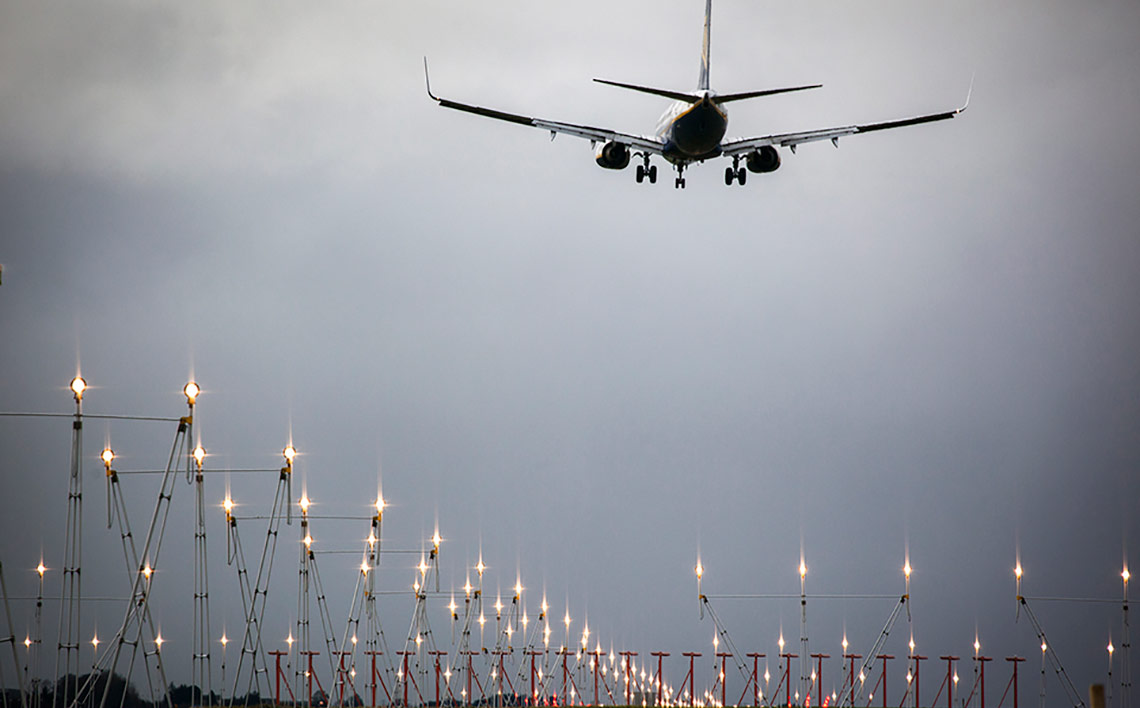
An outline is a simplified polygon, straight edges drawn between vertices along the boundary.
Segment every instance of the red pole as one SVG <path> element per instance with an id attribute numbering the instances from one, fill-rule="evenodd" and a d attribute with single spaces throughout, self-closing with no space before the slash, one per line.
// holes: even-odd
<path id="1" fill-rule="evenodd" d="M 919 679 L 920 669 L 920 662 L 929 658 L 927 656 L 917 655 L 912 655 L 907 657 L 915 662 L 914 681 L 914 706 L 921 706 L 919 689 L 920 689 Z"/>
<path id="2" fill-rule="evenodd" d="M 632 671 L 632 657 L 636 657 L 639 653 L 631 651 L 623 651 L 617 653 L 623 657 L 624 663 L 623 672 L 625 675 L 625 694 L 626 705 L 631 705 L 631 686 L 630 675 Z"/>
<path id="3" fill-rule="evenodd" d="M 948 662 L 947 675 L 947 680 L 948 695 L 947 708 L 952 708 L 953 694 L 953 662 L 959 659 L 961 657 L 950 655 L 944 655 L 939 658 Z"/>
<path id="4" fill-rule="evenodd" d="M 886 676 L 887 660 L 896 658 L 892 655 L 887 655 L 881 654 L 875 658 L 882 660 L 883 665 L 881 679 L 883 685 L 882 696 L 882 704 L 883 708 L 887 708 L 887 681 Z"/>
<path id="5" fill-rule="evenodd" d="M 657 651 L 655 652 L 651 652 L 651 655 L 657 657 L 658 661 L 656 680 L 656 703 L 658 706 L 662 705 L 662 699 L 661 701 L 663 683 L 662 668 L 663 657 L 671 655 L 666 652 Z M 596 697 L 595 698 L 595 705 L 597 704 Z"/>
<path id="6" fill-rule="evenodd" d="M 403 705 L 408 706 L 408 685 L 410 681 L 410 677 L 408 673 L 407 665 L 408 661 L 408 655 L 412 652 L 403 651 L 398 652 L 402 657 L 403 692 Z"/>
<path id="7" fill-rule="evenodd" d="M 598 651 L 594 653 L 594 659 L 591 661 L 594 666 L 594 705 L 597 706 L 597 665 L 602 663 L 602 651 Z"/>
<path id="8" fill-rule="evenodd" d="M 851 705 L 854 706 L 856 701 L 855 700 L 856 695 L 854 685 L 854 680 L 855 676 L 854 671 L 854 666 L 857 659 L 863 658 L 862 655 L 854 654 L 844 654 L 843 657 L 849 660 L 849 670 L 848 685 L 850 688 L 850 694 L 852 697 Z"/>
<path id="9" fill-rule="evenodd" d="M 823 705 L 822 684 L 822 660 L 825 658 L 830 658 L 830 654 L 817 653 L 815 654 L 811 654 L 812 657 L 817 659 L 817 670 L 816 674 L 817 694 L 817 706 L 821 707 Z"/>
<path id="10" fill-rule="evenodd" d="M 1012 679 L 1014 695 L 1014 701 L 1013 699 L 1014 708 L 1019 708 L 1018 695 L 1018 664 L 1026 660 L 1021 657 L 1013 656 L 1005 659 L 1013 664 L 1013 672 Z"/>
<path id="11" fill-rule="evenodd" d="M 275 705 L 280 705 L 280 680 L 282 673 L 280 665 L 281 661 L 281 656 L 287 655 L 287 652 L 281 651 L 270 651 L 268 654 L 275 656 L 276 665 L 275 688 L 275 692 L 274 696 L 275 700 Z"/>
<path id="12" fill-rule="evenodd" d="M 727 681 L 726 666 L 726 658 L 733 655 L 730 653 L 719 652 L 715 655 L 721 658 L 721 667 L 719 679 L 721 684 L 722 694 L 721 706 L 726 706 L 726 685 Z"/>
<path id="13" fill-rule="evenodd" d="M 978 656 L 976 659 L 979 663 L 980 667 L 980 693 L 981 691 L 980 704 L 981 708 L 985 708 L 985 682 L 984 678 L 985 672 L 985 663 L 991 661 L 991 657 Z"/>
<path id="14" fill-rule="evenodd" d="M 686 678 L 689 684 L 690 701 L 690 705 L 695 705 L 694 658 L 699 657 L 703 654 L 695 652 L 683 652 L 683 656 L 690 658 L 690 666 L 688 674 Z M 683 682 L 681 686 L 682 692 L 684 689 L 685 683 Z"/>
<path id="15" fill-rule="evenodd" d="M 798 658 L 798 654 L 780 654 L 780 657 L 785 659 L 785 669 L 783 681 L 785 683 L 786 695 L 785 706 L 791 706 L 790 673 L 790 661 L 794 658 Z"/>
<path id="16" fill-rule="evenodd" d="M 751 680 L 744 690 L 746 694 L 750 687 L 753 687 L 752 702 L 753 706 L 759 706 L 759 693 L 758 658 L 765 658 L 765 654 L 752 652 L 745 655 L 754 659 L 753 670 Z M 742 696 L 742 704 L 744 697 Z"/>
<path id="17" fill-rule="evenodd" d="M 537 694 L 535 688 L 536 671 L 535 664 L 535 657 L 541 653 L 536 651 L 528 652 L 530 659 L 530 689 L 529 704 L 533 705 L 537 698 Z"/>

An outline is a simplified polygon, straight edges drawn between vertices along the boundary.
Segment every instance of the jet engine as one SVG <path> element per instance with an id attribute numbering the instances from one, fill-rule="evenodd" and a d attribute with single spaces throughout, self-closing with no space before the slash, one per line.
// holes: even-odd
<path id="1" fill-rule="evenodd" d="M 631 154 L 628 146 L 624 144 L 613 141 L 608 141 L 599 147 L 596 152 L 596 161 L 598 165 L 604 168 L 618 170 L 626 168 L 630 161 Z"/>
<path id="2" fill-rule="evenodd" d="M 768 145 L 761 148 L 748 154 L 746 158 L 746 166 L 749 171 L 755 173 L 767 173 L 772 172 L 779 168 L 781 163 L 780 157 L 775 147 Z"/>

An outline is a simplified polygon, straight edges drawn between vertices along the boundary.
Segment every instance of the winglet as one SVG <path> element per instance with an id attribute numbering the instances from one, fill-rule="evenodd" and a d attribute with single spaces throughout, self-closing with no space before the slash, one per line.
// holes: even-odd
<path id="1" fill-rule="evenodd" d="M 976 76 L 976 70 L 971 78 L 971 80 L 965 102 L 959 109 L 957 109 L 956 113 L 963 113 L 967 109 L 969 105 Z"/>
<path id="2" fill-rule="evenodd" d="M 425 81 L 427 93 L 430 97 L 438 103 L 441 99 L 432 93 L 430 87 L 430 79 L 428 71 L 428 64 L 426 56 L 424 56 L 423 61 L 424 61 Z"/>

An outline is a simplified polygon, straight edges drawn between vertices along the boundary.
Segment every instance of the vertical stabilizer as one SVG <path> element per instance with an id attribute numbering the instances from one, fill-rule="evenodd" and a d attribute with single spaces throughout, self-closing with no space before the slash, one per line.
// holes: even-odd
<path id="1" fill-rule="evenodd" d="M 710 90 L 710 42 L 711 20 L 711 12 L 712 0 L 706 0 L 705 18 L 704 22 L 700 72 L 698 90 L 705 91 Z"/>

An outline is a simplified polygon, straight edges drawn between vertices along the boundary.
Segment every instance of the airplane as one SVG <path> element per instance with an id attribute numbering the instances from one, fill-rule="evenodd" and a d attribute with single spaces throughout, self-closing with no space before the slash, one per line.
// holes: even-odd
<path id="1" fill-rule="evenodd" d="M 549 131 L 552 139 L 560 133 L 590 140 L 598 166 L 613 170 L 625 169 L 634 157 L 641 159 L 635 170 L 636 181 L 656 183 L 658 166 L 649 164 L 651 156 L 660 156 L 676 168 L 675 189 L 687 186 L 683 171 L 691 164 L 719 157 L 732 158 L 732 166 L 725 168 L 725 184 L 731 186 L 734 181 L 743 187 L 749 173 L 772 173 L 781 166 L 781 159 L 777 147 L 788 147 L 794 155 L 799 144 L 829 139 L 836 148 L 841 137 L 950 119 L 965 111 L 969 104 L 972 83 L 963 106 L 953 110 L 888 121 L 739 139 L 724 140 L 728 119 L 724 103 L 820 88 L 818 84 L 719 95 L 710 88 L 710 43 L 712 0 L 706 0 L 700 70 L 697 90 L 691 92 L 675 91 L 595 78 L 595 82 L 672 99 L 674 103 L 663 113 L 654 136 L 640 136 L 603 128 L 553 121 L 462 103 L 439 97 L 432 93 L 426 56 L 424 66 L 428 96 L 444 107 Z"/>

